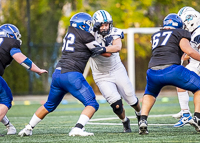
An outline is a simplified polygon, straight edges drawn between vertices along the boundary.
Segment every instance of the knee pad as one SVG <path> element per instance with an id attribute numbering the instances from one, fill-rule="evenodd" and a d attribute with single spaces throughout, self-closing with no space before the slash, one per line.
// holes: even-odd
<path id="1" fill-rule="evenodd" d="M 121 101 L 121 99 L 115 102 L 116 103 L 111 104 L 112 109 L 113 107 L 113 112 L 118 115 L 121 115 L 123 111 L 122 99 Z"/>

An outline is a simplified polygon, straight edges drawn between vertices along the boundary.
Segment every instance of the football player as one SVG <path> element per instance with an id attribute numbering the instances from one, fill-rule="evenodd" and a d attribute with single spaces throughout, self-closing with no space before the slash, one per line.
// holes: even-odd
<path id="1" fill-rule="evenodd" d="M 184 29 L 189 31 L 191 34 L 191 39 L 190 43 L 191 47 L 195 49 L 197 51 L 199 51 L 200 39 L 199 41 L 200 35 L 200 27 L 199 29 L 200 23 L 200 13 L 190 7 L 184 7 L 180 9 L 178 13 L 183 21 L 185 26 Z M 188 123 L 192 118 L 189 107 L 188 102 L 189 104 L 189 96 L 188 91 L 187 91 L 183 89 L 177 88 L 178 97 L 181 109 L 181 111 L 172 117 L 179 118 L 181 119 L 173 126 L 176 127 L 181 127 Z M 186 68 L 192 71 L 193 71 L 200 76 L 200 62 L 192 58 L 190 58 L 189 61 L 190 61 Z"/>
<path id="2" fill-rule="evenodd" d="M 5 116 L 7 112 L 11 107 L 12 105 L 11 103 L 13 99 L 11 91 L 4 79 L 2 77 L 4 73 L 5 68 L 11 63 L 13 59 L 23 66 L 27 69 L 32 71 L 35 72 L 40 75 L 43 73 L 47 73 L 47 71 L 38 67 L 28 58 L 22 53 L 20 48 L 21 46 L 22 41 L 20 40 L 21 36 L 20 32 L 16 26 L 11 24 L 5 24 L 0 26 L 0 88 L 1 86 L 0 95 L 0 121 L 9 128 L 7 134 L 15 134 L 16 132 L 16 130 L 12 124 L 10 123 L 9 122 L 8 118 Z M 13 130 L 11 131 L 9 133 L 9 130 Z"/>
<path id="3" fill-rule="evenodd" d="M 185 53 L 189 56 L 199 61 L 200 61 L 200 54 L 190 46 L 191 35 L 189 31 L 183 29 L 183 23 L 180 17 L 176 14 L 168 14 L 163 21 L 163 28 L 159 31 L 155 33 L 151 36 L 152 50 L 152 55 L 148 66 L 147 75 L 146 80 L 147 78 L 147 83 L 144 94 L 142 104 L 141 116 L 139 124 L 139 134 L 148 134 L 147 125 L 147 119 L 150 111 L 154 104 L 159 93 L 162 88 L 167 85 L 171 85 L 187 90 L 194 92 L 194 106 L 195 108 L 194 119 L 189 120 L 191 125 L 195 126 L 196 129 L 199 133 L 200 129 L 200 97 L 200 77 L 194 72 L 189 70 L 181 65 L 181 58 L 183 53 Z"/>
<path id="4" fill-rule="evenodd" d="M 35 126 L 49 113 L 54 111 L 61 101 L 66 93 L 70 93 L 82 103 L 85 107 L 80 116 L 74 128 L 69 132 L 69 136 L 92 136 L 95 134 L 84 131 L 84 127 L 89 120 L 98 109 L 99 105 L 96 100 L 95 95 L 91 87 L 88 83 L 83 76 L 83 72 L 85 68 L 87 62 L 90 57 L 106 52 L 108 50 L 104 47 L 101 47 L 95 40 L 94 36 L 90 32 L 92 22 L 92 18 L 89 14 L 80 12 L 74 15 L 70 20 L 70 25 L 66 34 L 63 40 L 62 55 L 60 59 L 52 76 L 52 81 L 50 90 L 48 98 L 45 104 L 40 107 L 35 113 L 29 123 L 24 129 L 19 132 L 19 136 L 28 136 L 32 135 L 32 131 Z"/>
<path id="5" fill-rule="evenodd" d="M 93 34 L 98 43 L 99 43 L 103 46 L 109 47 L 112 51 L 91 58 L 90 61 L 93 77 L 100 91 L 104 97 L 110 105 L 114 113 L 121 119 L 124 128 L 124 132 L 131 132 L 130 121 L 126 116 L 124 106 L 123 108 L 122 98 L 134 109 L 137 117 L 139 120 L 140 112 L 140 106 L 138 98 L 136 97 L 134 89 L 127 74 L 126 70 L 120 59 L 119 52 L 123 46 L 121 41 L 124 37 L 123 30 L 113 27 L 113 21 L 111 15 L 107 11 L 103 10 L 97 10 L 93 15 Z"/>

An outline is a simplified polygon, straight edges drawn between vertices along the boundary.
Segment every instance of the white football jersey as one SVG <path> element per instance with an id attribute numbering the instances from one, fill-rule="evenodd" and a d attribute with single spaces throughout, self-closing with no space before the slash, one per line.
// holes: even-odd
<path id="1" fill-rule="evenodd" d="M 191 39 L 190 43 L 192 48 L 193 48 L 200 53 L 200 49 L 198 49 L 198 47 L 200 44 L 200 27 L 198 28 L 192 33 L 191 38 Z M 194 65 L 195 65 L 196 68 L 199 66 L 200 62 L 192 58 L 190 58 L 190 63 Z"/>
<path id="2" fill-rule="evenodd" d="M 95 75 L 95 73 L 103 73 L 111 71 L 115 68 L 116 68 L 118 64 L 122 64 L 121 61 L 119 54 L 119 52 L 115 53 L 111 53 L 113 54 L 109 57 L 106 57 L 99 55 L 95 57 L 91 57 L 90 59 L 90 63 L 92 71 L 93 71 L 93 75 Z M 101 45 L 105 47 L 112 45 L 113 41 L 114 40 L 118 38 L 124 39 L 123 31 L 121 29 L 115 28 L 113 27 L 110 33 L 104 37 L 96 32 L 91 34 L 95 35 L 94 36 L 97 42 Z"/>

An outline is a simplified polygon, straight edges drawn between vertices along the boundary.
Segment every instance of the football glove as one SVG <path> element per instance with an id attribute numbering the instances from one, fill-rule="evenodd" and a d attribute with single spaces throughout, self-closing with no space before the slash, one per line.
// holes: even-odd
<path id="1" fill-rule="evenodd" d="M 91 57 L 94 57 L 98 55 L 102 54 L 106 52 L 106 48 L 104 47 L 100 47 L 99 45 L 95 45 L 94 44 L 95 48 L 91 49 L 92 54 Z"/>

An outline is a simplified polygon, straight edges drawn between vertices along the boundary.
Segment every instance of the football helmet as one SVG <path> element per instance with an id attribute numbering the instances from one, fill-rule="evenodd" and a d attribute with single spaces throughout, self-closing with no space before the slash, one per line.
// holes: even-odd
<path id="1" fill-rule="evenodd" d="M 78 13 L 72 16 L 72 18 L 70 20 L 70 26 L 74 27 L 78 29 L 84 30 L 85 31 L 90 32 L 92 25 L 92 18 L 89 14 L 81 12 L 79 13 Z"/>
<path id="2" fill-rule="evenodd" d="M 4 37 L 13 38 L 20 41 L 20 46 L 22 44 L 22 40 L 21 39 L 20 40 L 21 36 L 19 29 L 14 25 L 10 24 L 4 24 L 0 26 L 0 37 Z"/>
<path id="3" fill-rule="evenodd" d="M 180 16 L 185 26 L 185 28 L 183 29 L 190 31 L 188 32 L 193 32 L 199 25 L 200 27 L 200 13 L 196 11 L 193 11 L 189 10 L 191 11 L 186 11 Z"/>
<path id="4" fill-rule="evenodd" d="M 103 36 L 104 36 L 110 33 L 111 30 L 113 26 L 113 21 L 111 16 L 107 11 L 103 10 L 100 10 L 96 11 L 93 15 L 93 30 L 94 32 L 98 31 L 98 33 L 102 35 Z M 100 32 L 100 28 L 103 23 L 108 23 L 109 25 L 109 29 L 105 31 Z"/>
<path id="5" fill-rule="evenodd" d="M 163 21 L 163 25 L 164 29 L 166 27 L 177 29 L 178 28 L 182 29 L 183 27 L 183 23 L 181 19 L 177 14 L 173 13 L 170 13 L 172 14 L 168 14 L 164 19 Z"/>
<path id="6" fill-rule="evenodd" d="M 195 9 L 191 7 L 187 6 L 186 6 L 182 8 L 178 11 L 177 15 L 180 16 L 185 12 L 188 11 L 195 11 Z"/>

